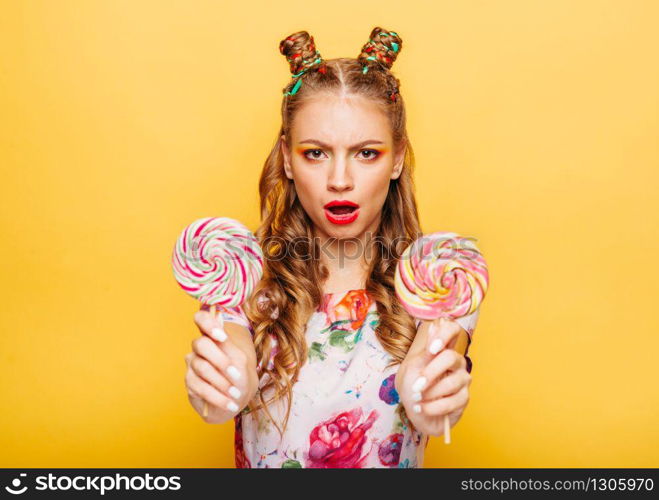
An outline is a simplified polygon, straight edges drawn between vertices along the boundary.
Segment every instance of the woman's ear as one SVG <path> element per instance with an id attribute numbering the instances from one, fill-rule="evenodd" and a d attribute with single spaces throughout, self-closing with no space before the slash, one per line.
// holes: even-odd
<path id="1" fill-rule="evenodd" d="M 284 158 L 284 167 L 285 173 L 288 179 L 292 180 L 293 178 L 292 173 L 290 152 L 288 148 L 285 135 L 282 135 L 280 138 L 282 151 Z"/>
<path id="2" fill-rule="evenodd" d="M 400 148 L 400 151 L 396 155 L 394 161 L 394 167 L 392 172 L 391 179 L 398 179 L 402 172 L 403 165 L 405 156 L 406 149 L 404 146 Z"/>

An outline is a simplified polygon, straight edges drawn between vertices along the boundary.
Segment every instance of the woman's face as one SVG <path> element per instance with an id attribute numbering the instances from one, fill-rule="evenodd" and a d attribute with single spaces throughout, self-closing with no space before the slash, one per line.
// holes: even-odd
<path id="1" fill-rule="evenodd" d="M 367 231 L 374 233 L 379 224 L 382 207 L 387 196 L 390 180 L 398 178 L 401 172 L 404 156 L 404 148 L 395 155 L 392 134 L 388 118 L 374 103 L 360 96 L 321 94 L 304 104 L 297 112 L 291 130 L 291 150 L 287 147 L 286 138 L 282 135 L 285 172 L 288 178 L 293 180 L 300 202 L 314 224 L 314 234 L 323 238 L 360 238 Z"/>

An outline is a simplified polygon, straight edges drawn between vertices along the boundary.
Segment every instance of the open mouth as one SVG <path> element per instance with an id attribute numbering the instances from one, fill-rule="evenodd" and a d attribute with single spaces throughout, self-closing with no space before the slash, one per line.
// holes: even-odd
<path id="1" fill-rule="evenodd" d="M 357 211 L 357 207 L 351 206 L 331 206 L 333 207 L 328 207 L 328 210 L 335 215 L 347 215 L 353 213 L 356 209 Z"/>
<path id="2" fill-rule="evenodd" d="M 359 214 L 359 205 L 355 203 L 343 200 L 335 200 L 324 205 L 326 218 L 331 222 L 335 224 L 346 224 L 355 221 Z"/>

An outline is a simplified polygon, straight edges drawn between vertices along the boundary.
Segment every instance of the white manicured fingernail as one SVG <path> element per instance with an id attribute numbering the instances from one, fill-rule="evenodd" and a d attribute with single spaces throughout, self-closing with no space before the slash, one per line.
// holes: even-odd
<path id="1" fill-rule="evenodd" d="M 235 386 L 231 386 L 228 391 L 231 396 L 236 399 L 239 399 L 241 395 L 241 391 L 236 387 Z"/>
<path id="2" fill-rule="evenodd" d="M 412 387 L 413 392 L 419 392 L 426 386 L 427 380 L 425 377 L 421 376 L 422 377 L 417 378 Z"/>
<path id="3" fill-rule="evenodd" d="M 221 329 L 217 327 L 216 327 L 212 329 L 211 333 L 212 337 L 219 341 L 220 342 L 224 342 L 227 338 L 227 336 L 225 332 Z"/>
<path id="4" fill-rule="evenodd" d="M 414 392 L 412 396 L 412 400 L 416 402 L 421 401 L 422 397 L 421 393 L 419 392 Z"/>
<path id="5" fill-rule="evenodd" d="M 421 411 L 421 406 L 419 404 L 415 404 L 413 407 L 413 411 L 416 413 L 420 413 Z"/>
<path id="6" fill-rule="evenodd" d="M 232 412 L 234 412 L 238 411 L 239 407 L 238 406 L 235 402 L 231 401 L 227 404 L 227 409 Z"/>
<path id="7" fill-rule="evenodd" d="M 443 347 L 443 341 L 440 339 L 436 339 L 431 342 L 429 349 L 430 353 L 434 355 L 438 353 Z"/>
<path id="8" fill-rule="evenodd" d="M 232 365 L 230 365 L 227 369 L 228 374 L 235 380 L 239 380 L 241 378 L 241 374 L 240 372 L 237 368 Z"/>

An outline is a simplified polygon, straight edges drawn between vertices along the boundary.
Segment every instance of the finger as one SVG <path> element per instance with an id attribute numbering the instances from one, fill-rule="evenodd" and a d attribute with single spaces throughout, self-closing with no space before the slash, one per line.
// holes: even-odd
<path id="1" fill-rule="evenodd" d="M 422 400 L 427 402 L 443 397 L 450 396 L 460 391 L 465 386 L 469 386 L 471 382 L 471 376 L 466 370 L 460 369 L 454 372 L 450 372 L 444 377 L 439 379 L 436 383 L 429 386 L 422 394 Z"/>
<path id="2" fill-rule="evenodd" d="M 227 334 L 224 325 L 223 315 L 219 314 L 214 318 L 208 311 L 203 310 L 195 312 L 195 320 L 203 333 L 212 338 L 214 338 L 220 342 L 220 348 L 232 361 L 233 367 L 242 367 L 247 359 L 245 354 Z M 237 381 L 240 377 L 240 370 L 237 368 L 231 372 Z"/>
<path id="3" fill-rule="evenodd" d="M 211 312 L 204 310 L 195 311 L 194 320 L 201 333 L 210 337 L 220 342 L 224 342 L 228 337 L 224 328 L 223 318 L 221 314 L 212 315 Z"/>
<path id="4" fill-rule="evenodd" d="M 455 340 L 462 329 L 462 327 L 455 321 L 443 317 L 431 322 L 426 345 L 428 352 L 432 355 L 436 354 Z"/>
<path id="5" fill-rule="evenodd" d="M 201 378 L 192 370 L 188 370 L 186 377 L 186 385 L 188 388 L 188 393 L 192 396 L 197 397 L 219 408 L 225 409 L 231 412 L 237 412 L 239 408 L 237 404 L 232 399 L 221 393 L 210 384 Z"/>
<path id="6" fill-rule="evenodd" d="M 228 339 L 222 343 L 219 347 L 226 355 L 231 361 L 234 366 L 240 367 L 244 367 L 247 361 L 247 357 L 244 351 L 228 336 Z"/>
<path id="7" fill-rule="evenodd" d="M 219 346 L 219 345 L 207 336 L 200 336 L 192 341 L 192 347 L 193 351 L 196 355 L 204 358 L 221 371 L 225 371 L 231 363 L 228 357 Z"/>
<path id="8" fill-rule="evenodd" d="M 466 365 L 466 361 L 462 356 L 452 349 L 445 349 L 431 359 L 429 363 L 421 369 L 420 375 L 413 384 L 412 389 L 415 392 L 420 392 L 434 384 L 437 379 L 448 370 L 456 370 Z"/>
<path id="9" fill-rule="evenodd" d="M 437 417 L 452 413 L 466 406 L 469 400 L 468 388 L 465 386 L 455 394 L 447 397 L 442 397 L 432 401 L 419 403 L 417 405 L 419 412 L 429 416 L 433 416 Z"/>
<path id="10" fill-rule="evenodd" d="M 204 358 L 216 367 L 220 371 L 228 376 L 234 382 L 242 381 L 244 378 L 240 369 L 236 366 L 236 362 L 229 357 L 216 343 L 206 336 L 203 336 L 196 339 L 192 342 L 193 350 L 196 354 Z M 229 342 L 224 342 L 223 346 Z"/>
<path id="11" fill-rule="evenodd" d="M 234 399 L 239 399 L 241 396 L 241 391 L 236 387 L 232 385 L 226 377 L 204 358 L 198 356 L 191 360 L 191 367 L 195 374 L 210 384 L 223 394 Z"/>

